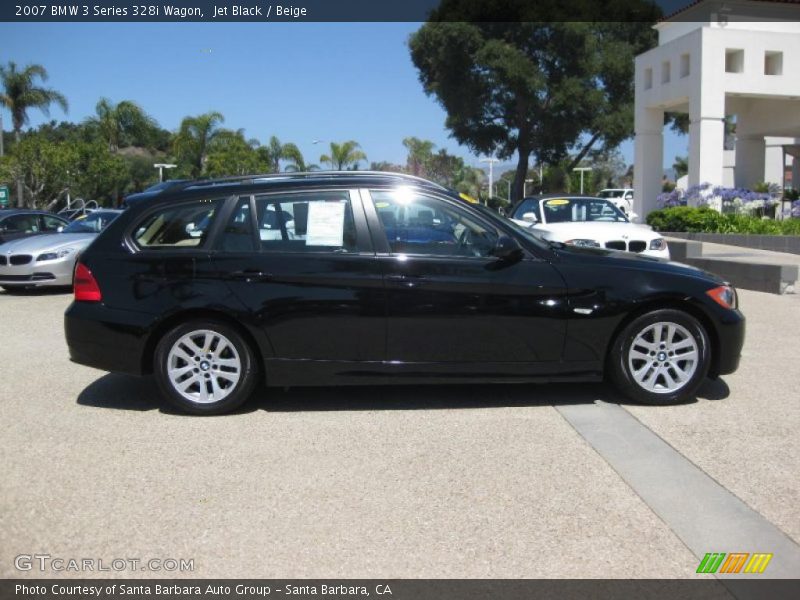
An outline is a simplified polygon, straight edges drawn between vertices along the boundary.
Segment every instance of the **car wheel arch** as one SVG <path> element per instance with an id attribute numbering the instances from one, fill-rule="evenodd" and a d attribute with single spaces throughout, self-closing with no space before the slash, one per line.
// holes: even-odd
<path id="1" fill-rule="evenodd" d="M 218 321 L 235 329 L 243 338 L 253 352 L 259 372 L 264 376 L 265 364 L 262 349 L 251 332 L 240 322 L 223 312 L 210 309 L 198 308 L 196 309 L 188 309 L 169 315 L 158 324 L 147 339 L 142 356 L 141 371 L 145 374 L 152 374 L 156 347 L 161 339 L 171 330 L 183 323 L 195 320 L 207 320 Z"/>
<path id="2" fill-rule="evenodd" d="M 608 373 L 611 350 L 619 337 L 629 323 L 644 314 L 658 310 L 667 309 L 682 311 L 698 320 L 708 336 L 711 354 L 708 376 L 715 379 L 719 370 L 719 355 L 720 345 L 718 333 L 711 320 L 701 309 L 691 302 L 684 298 L 673 297 L 675 298 L 662 298 L 650 300 L 645 302 L 629 313 L 620 321 L 609 339 L 604 356 L 604 373 Z"/>

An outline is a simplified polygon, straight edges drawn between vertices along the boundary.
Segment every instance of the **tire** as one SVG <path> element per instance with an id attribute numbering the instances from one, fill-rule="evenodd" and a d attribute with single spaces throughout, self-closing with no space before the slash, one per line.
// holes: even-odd
<path id="1" fill-rule="evenodd" d="M 705 329 L 697 319 L 682 310 L 662 309 L 646 313 L 634 319 L 620 333 L 611 346 L 609 370 L 612 381 L 624 395 L 637 402 L 654 405 L 664 405 L 680 403 L 691 399 L 707 375 L 711 359 L 709 338 Z"/>
<path id="2" fill-rule="evenodd" d="M 221 322 L 210 320 L 196 320 L 181 324 L 166 333 L 158 343 L 154 356 L 154 372 L 157 384 L 167 400 L 182 411 L 198 415 L 215 415 L 230 412 L 242 405 L 251 396 L 258 379 L 258 371 L 253 350 L 236 329 Z"/>

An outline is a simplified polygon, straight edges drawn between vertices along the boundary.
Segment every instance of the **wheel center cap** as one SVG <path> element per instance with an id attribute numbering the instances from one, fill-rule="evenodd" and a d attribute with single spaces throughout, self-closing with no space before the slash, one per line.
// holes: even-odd
<path id="1" fill-rule="evenodd" d="M 210 366 L 209 362 L 205 361 L 202 361 L 199 366 L 202 371 L 208 371 L 210 367 Z"/>
<path id="2" fill-rule="evenodd" d="M 665 361 L 667 358 L 667 354 L 663 351 L 658 353 L 657 357 L 659 361 Z"/>

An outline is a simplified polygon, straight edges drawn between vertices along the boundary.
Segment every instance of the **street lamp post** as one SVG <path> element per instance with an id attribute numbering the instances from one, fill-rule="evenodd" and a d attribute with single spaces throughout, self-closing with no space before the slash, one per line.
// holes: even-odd
<path id="1" fill-rule="evenodd" d="M 527 185 L 528 183 L 532 183 L 535 181 L 532 179 L 525 179 L 523 185 L 523 197 L 527 197 Z"/>
<path id="2" fill-rule="evenodd" d="M 487 157 L 489 158 L 480 159 L 479 163 L 480 162 L 484 162 L 489 164 L 489 194 L 491 197 L 493 185 L 493 164 L 500 161 L 493 157 Z M 487 202 L 484 204 L 488 204 L 488 200 Z"/>
<path id="3" fill-rule="evenodd" d="M 591 167 L 577 167 L 572 170 L 577 171 L 579 171 L 581 175 L 581 179 L 580 190 L 581 196 L 584 192 L 584 172 L 587 171 L 591 171 L 594 169 Z"/>
<path id="4" fill-rule="evenodd" d="M 159 182 L 163 182 L 163 169 L 171 169 L 177 167 L 177 164 L 161 163 L 157 163 L 152 166 L 159 169 Z"/>

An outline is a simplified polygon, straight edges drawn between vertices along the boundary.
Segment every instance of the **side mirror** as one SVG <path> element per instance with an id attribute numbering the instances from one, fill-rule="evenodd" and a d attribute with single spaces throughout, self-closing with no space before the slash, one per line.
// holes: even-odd
<path id="1" fill-rule="evenodd" d="M 522 256 L 522 249 L 516 240 L 508 236 L 501 235 L 495 244 L 492 255 L 502 260 L 510 260 Z"/>
<path id="2" fill-rule="evenodd" d="M 528 212 L 523 214 L 522 219 L 525 221 L 532 223 L 536 223 L 539 221 L 538 220 L 535 213 L 531 212 Z"/>
<path id="3" fill-rule="evenodd" d="M 638 223 L 640 222 L 640 218 L 638 214 L 633 212 L 631 212 L 627 214 L 627 216 L 630 222 L 634 223 Z"/>

